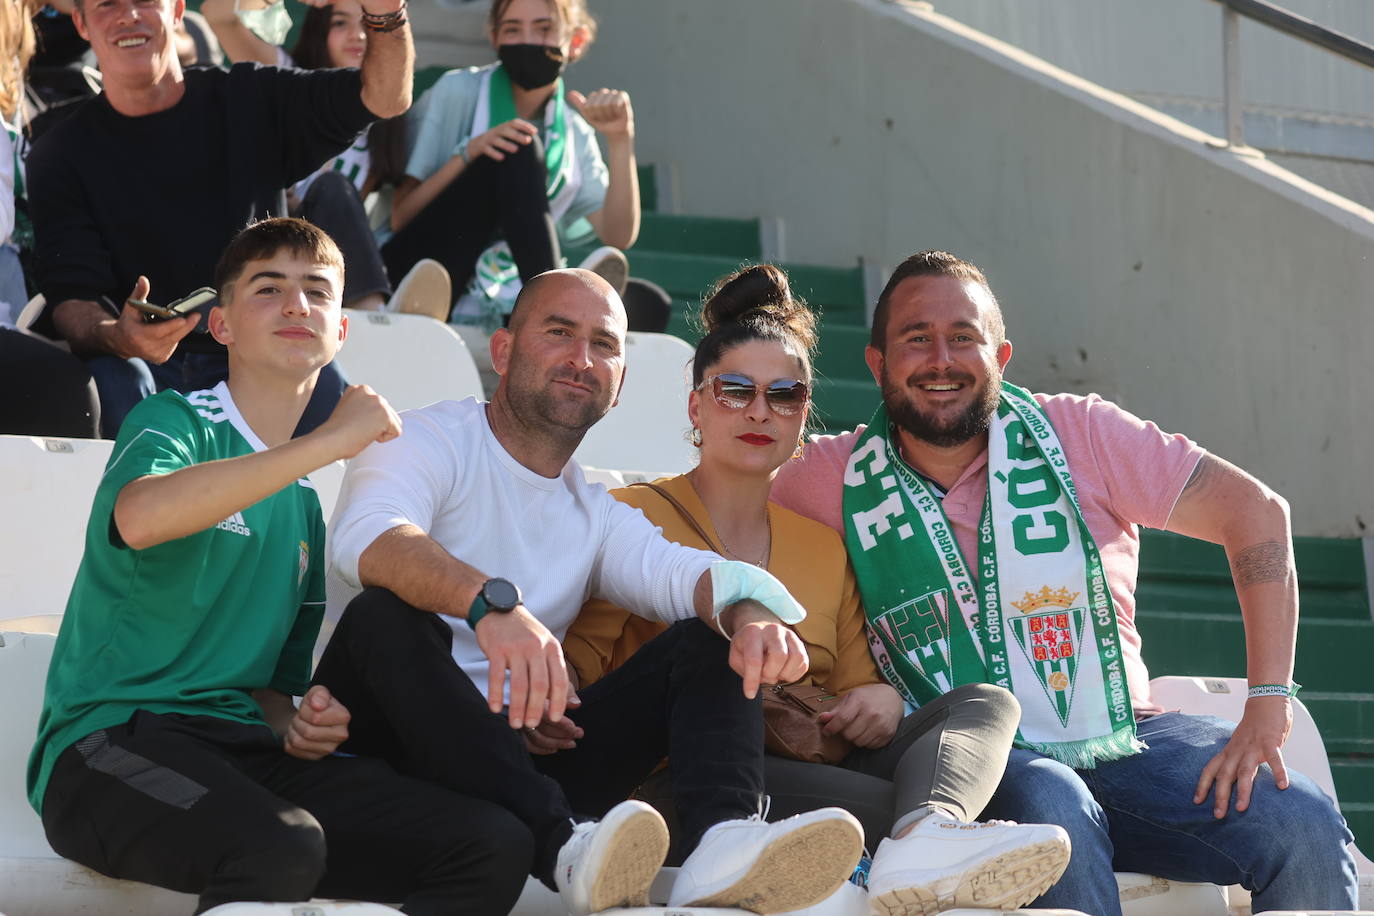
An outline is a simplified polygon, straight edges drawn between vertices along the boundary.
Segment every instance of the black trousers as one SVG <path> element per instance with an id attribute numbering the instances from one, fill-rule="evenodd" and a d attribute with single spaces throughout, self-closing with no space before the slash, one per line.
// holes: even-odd
<path id="1" fill-rule="evenodd" d="M 452 630 L 441 617 L 415 609 L 385 589 L 368 588 L 349 604 L 321 659 L 316 676 L 352 713 L 348 751 L 384 758 L 402 772 L 459 791 L 475 792 L 512 812 L 535 836 L 534 875 L 551 887 L 557 852 L 570 834 L 574 817 L 597 817 L 629 796 L 666 755 L 674 761 L 673 793 L 683 830 L 682 847 L 690 853 L 706 829 L 718 822 L 757 813 L 763 792 L 762 715 L 759 701 L 744 698 L 740 679 L 728 666 L 728 643 L 699 620 L 678 623 L 639 650 L 627 663 L 579 694 L 583 705 L 570 715 L 586 732 L 576 748 L 545 756 L 532 756 L 504 716 L 492 714 L 483 695 L 451 657 Z"/>
<path id="2" fill-rule="evenodd" d="M 389 298 L 392 290 L 365 208 L 356 188 L 341 172 L 332 170 L 316 175 L 291 215 L 307 220 L 325 231 L 337 244 L 345 260 L 345 278 L 342 301 L 346 307 L 363 297 L 375 293 Z"/>
<path id="3" fill-rule="evenodd" d="M 8 328 L 0 328 L 0 389 L 7 393 L 0 403 L 0 434 L 51 436 L 94 439 L 100 437 L 100 403 L 91 373 L 83 361 L 49 342 Z"/>
<path id="4" fill-rule="evenodd" d="M 335 756 L 311 763 L 287 755 L 270 729 L 207 716 L 160 715 L 139 711 L 126 724 L 94 733 L 59 755 L 45 796 L 42 817 L 48 840 L 59 854 L 113 877 L 135 880 L 201 896 L 197 913 L 233 901 L 295 902 L 317 895 L 403 904 L 405 912 L 415 914 L 475 913 L 502 916 L 515 904 L 524 883 L 533 849 L 529 831 L 500 806 L 401 775 L 381 760 Z"/>
<path id="5" fill-rule="evenodd" d="M 382 257 L 394 285 L 422 258 L 436 259 L 448 270 L 456 294 L 464 290 L 474 274 L 478 256 L 498 238 L 507 241 L 523 282 L 560 265 L 561 255 L 555 225 L 548 208 L 543 145 L 537 138 L 500 162 L 483 155 L 475 159 L 414 218 L 382 246 Z"/>

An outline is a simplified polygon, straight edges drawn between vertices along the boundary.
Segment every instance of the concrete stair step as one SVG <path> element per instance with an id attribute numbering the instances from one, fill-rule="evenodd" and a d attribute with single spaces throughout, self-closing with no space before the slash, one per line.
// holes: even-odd
<path id="1" fill-rule="evenodd" d="M 706 255 L 640 250 L 637 245 L 634 256 L 634 273 L 658 283 L 676 298 L 697 303 L 718 279 L 738 269 L 747 259 L 738 256 Z M 861 271 L 857 266 L 853 268 L 784 264 L 790 276 L 794 291 L 812 303 L 824 307 L 827 314 L 845 314 L 863 319 L 863 288 Z"/>
<path id="2" fill-rule="evenodd" d="M 1239 612 L 1229 567 L 1222 547 L 1165 532 L 1142 531 L 1139 606 L 1170 611 L 1212 614 Z M 1354 538 L 1294 538 L 1303 617 L 1372 622 L 1361 540 Z"/>
<path id="3" fill-rule="evenodd" d="M 628 251 L 633 266 L 637 252 L 658 252 L 683 255 L 692 254 L 756 261 L 761 258 L 761 249 L 758 220 L 735 219 L 643 212 L 640 233 L 635 245 Z"/>
<path id="4" fill-rule="evenodd" d="M 1366 800 L 1374 802 L 1374 694 L 1303 689 L 1299 697 L 1312 713 L 1321 730 L 1329 754 L 1369 755 L 1368 768 L 1371 789 Z"/>
<path id="5" fill-rule="evenodd" d="M 1367 848 L 1374 844 L 1374 758 L 1333 755 L 1330 760 L 1333 778 L 1340 801 L 1340 807 L 1348 825 L 1356 837 L 1357 845 Z"/>
<path id="6" fill-rule="evenodd" d="M 832 378 L 842 378 L 856 381 L 867 380 L 872 387 L 876 397 L 877 391 L 864 358 L 864 351 L 869 340 L 870 332 L 867 326 L 852 321 L 848 314 L 823 317 L 816 368 L 819 373 Z"/>
<path id="7" fill-rule="evenodd" d="M 827 432 L 837 433 L 851 430 L 859 424 L 867 423 L 878 403 L 878 393 L 870 376 L 859 380 L 836 378 L 818 378 L 813 398 L 816 410 L 816 422 Z"/>
<path id="8" fill-rule="evenodd" d="M 1203 675 L 1245 677 L 1244 633 L 1240 614 L 1222 615 L 1164 611 L 1143 604 L 1136 619 L 1144 644 L 1144 657 L 1152 675 Z M 1315 691 L 1361 693 L 1369 688 L 1368 665 L 1374 654 L 1374 623 L 1307 618 L 1300 621 L 1295 672 L 1295 679 Z"/>

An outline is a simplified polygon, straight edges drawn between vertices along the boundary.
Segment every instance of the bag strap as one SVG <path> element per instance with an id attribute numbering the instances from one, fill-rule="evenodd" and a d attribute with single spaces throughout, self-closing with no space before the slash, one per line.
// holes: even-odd
<path id="1" fill-rule="evenodd" d="M 655 492 L 673 506 L 682 517 L 702 540 L 716 552 L 724 555 L 722 551 L 690 512 L 678 500 L 662 487 L 650 482 L 637 482 L 628 485 L 634 487 L 647 487 Z"/>

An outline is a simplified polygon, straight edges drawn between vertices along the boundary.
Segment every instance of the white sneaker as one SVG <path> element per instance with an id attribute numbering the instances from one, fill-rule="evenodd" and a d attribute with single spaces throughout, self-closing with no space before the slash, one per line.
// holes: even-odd
<path id="1" fill-rule="evenodd" d="M 589 270 L 599 275 L 609 283 L 618 295 L 623 296 L 628 280 L 629 269 L 626 255 L 619 249 L 609 246 L 602 246 L 591 252 L 577 267 Z"/>
<path id="2" fill-rule="evenodd" d="M 870 869 L 868 888 L 871 913 L 875 916 L 929 916 L 956 907 L 1017 910 L 1048 890 L 1063 873 L 1070 858 L 1070 839 L 1059 826 L 1042 824 L 1017 824 L 1006 821 L 961 823 L 941 814 L 930 814 L 902 839 L 884 839 L 879 846 Z"/>
<path id="3" fill-rule="evenodd" d="M 572 835 L 558 852 L 554 878 L 563 903 L 573 916 L 583 916 L 616 907 L 638 907 L 648 905 L 648 891 L 663 862 L 669 848 L 669 834 L 663 819 L 653 807 L 636 800 L 627 800 L 614 807 L 598 822 L 586 822 L 575 825 Z"/>
<path id="4" fill-rule="evenodd" d="M 425 258 L 418 261 L 402 279 L 395 289 L 388 304 L 388 310 L 393 312 L 428 315 L 442 322 L 447 322 L 452 305 L 452 294 L 451 279 L 446 269 L 437 261 Z"/>
<path id="5" fill-rule="evenodd" d="M 696 906 L 738 908 L 765 915 L 806 908 L 832 895 L 850 876 L 864 848 L 862 827 L 850 813 L 838 808 L 823 808 L 768 825 L 759 817 L 721 822 L 706 832 L 695 851 L 683 863 L 668 900 L 669 907 Z"/>

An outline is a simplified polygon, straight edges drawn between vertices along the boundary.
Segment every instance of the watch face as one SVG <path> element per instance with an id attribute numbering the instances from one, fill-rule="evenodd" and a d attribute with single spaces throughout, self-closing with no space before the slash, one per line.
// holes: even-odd
<path id="1" fill-rule="evenodd" d="M 498 611 L 509 611 L 521 603 L 521 595 L 519 589 L 507 579 L 495 578 L 486 582 L 483 588 L 483 595 L 491 610 Z"/>

